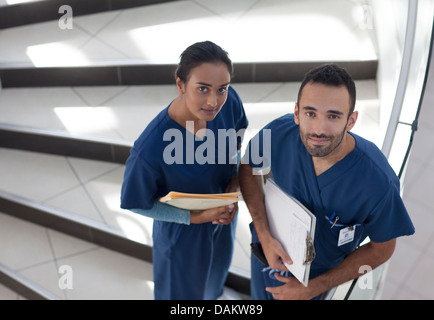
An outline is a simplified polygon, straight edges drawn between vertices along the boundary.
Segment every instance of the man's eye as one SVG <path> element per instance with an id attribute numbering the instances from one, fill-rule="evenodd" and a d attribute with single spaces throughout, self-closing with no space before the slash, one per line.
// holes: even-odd
<path id="1" fill-rule="evenodd" d="M 313 117 L 316 115 L 312 112 L 306 112 L 306 116 L 309 117 Z"/>
<path id="2" fill-rule="evenodd" d="M 199 90 L 201 92 L 207 92 L 208 90 L 208 88 L 206 87 L 200 87 Z"/>

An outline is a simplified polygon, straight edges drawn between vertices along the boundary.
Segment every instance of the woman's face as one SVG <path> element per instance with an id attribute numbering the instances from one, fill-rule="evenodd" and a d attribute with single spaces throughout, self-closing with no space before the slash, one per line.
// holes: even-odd
<path id="1" fill-rule="evenodd" d="M 211 63 L 203 63 L 191 70 L 185 83 L 177 77 L 176 79 L 178 91 L 184 100 L 186 108 L 185 110 L 187 118 L 191 120 L 195 120 L 212 121 L 221 109 L 227 98 L 227 93 L 231 77 L 227 66 L 222 62 Z"/>

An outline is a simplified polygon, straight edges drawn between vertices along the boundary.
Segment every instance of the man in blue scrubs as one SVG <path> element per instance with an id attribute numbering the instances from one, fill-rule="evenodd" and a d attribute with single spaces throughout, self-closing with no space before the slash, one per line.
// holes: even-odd
<path id="1" fill-rule="evenodd" d="M 316 256 L 311 265 L 309 285 L 305 287 L 287 272 L 284 276 L 277 272 L 264 272 L 264 265 L 252 254 L 252 282 L 251 287 L 253 299 L 312 299 L 336 286 L 359 276 L 359 267 L 366 265 L 375 268 L 389 259 L 393 253 L 397 237 L 414 234 L 414 228 L 400 196 L 400 182 L 381 151 L 372 143 L 350 132 L 356 122 L 358 113 L 354 111 L 356 96 L 355 85 L 349 74 L 337 65 L 331 64 L 316 68 L 307 74 L 301 85 L 293 114 L 287 114 L 271 122 L 251 140 L 240 169 L 240 184 L 244 199 L 252 216 L 252 242 L 261 244 L 270 269 L 288 271 L 282 261 L 291 264 L 291 257 L 283 250 L 282 246 L 270 233 L 264 203 L 263 174 L 271 170 L 274 181 L 283 191 L 297 199 L 316 216 L 316 228 L 314 241 Z M 260 155 L 251 154 L 256 149 L 249 147 L 254 144 L 259 145 Z M 343 232 L 350 236 L 346 242 L 341 239 Z M 370 242 L 359 246 L 368 235 Z"/>

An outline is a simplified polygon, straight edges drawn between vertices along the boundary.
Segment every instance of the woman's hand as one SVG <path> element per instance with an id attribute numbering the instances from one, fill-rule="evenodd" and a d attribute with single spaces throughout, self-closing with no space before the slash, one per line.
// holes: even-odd
<path id="1" fill-rule="evenodd" d="M 226 225 L 232 222 L 238 210 L 238 205 L 235 201 L 235 203 L 229 205 L 205 210 L 196 212 L 192 211 L 190 217 L 190 222 L 196 224 L 210 222 L 214 224 L 221 224 Z M 238 179 L 239 178 L 235 177 L 230 180 L 225 192 L 235 192 L 239 191 L 239 184 Z"/>
<path id="2" fill-rule="evenodd" d="M 234 206 L 231 213 L 230 217 L 227 219 L 223 218 L 219 219 L 213 221 L 213 224 L 228 224 L 232 222 L 235 217 L 235 216 L 238 211 L 238 203 L 236 202 L 232 204 Z M 226 193 L 237 192 L 241 191 L 240 190 L 239 182 L 238 177 L 234 177 L 229 181 L 228 185 L 225 190 Z"/>
<path id="3" fill-rule="evenodd" d="M 236 204 L 230 204 L 230 205 L 198 211 L 191 211 L 190 218 L 190 223 L 197 224 L 211 222 L 214 224 L 228 224 L 232 222 L 234 218 L 238 208 Z"/>

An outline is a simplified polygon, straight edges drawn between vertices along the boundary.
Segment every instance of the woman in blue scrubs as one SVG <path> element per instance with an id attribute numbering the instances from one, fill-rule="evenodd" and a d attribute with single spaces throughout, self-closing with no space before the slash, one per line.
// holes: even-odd
<path id="1" fill-rule="evenodd" d="M 232 64 L 226 52 L 220 47 L 209 41 L 194 43 L 182 53 L 175 76 L 176 84 L 179 95 L 163 110 L 154 118 L 135 142 L 127 161 L 121 195 L 121 207 L 154 219 L 153 236 L 153 246 L 154 288 L 155 299 L 216 299 L 221 295 L 231 261 L 235 236 L 237 204 L 195 212 L 177 208 L 158 202 L 159 198 L 171 191 L 194 193 L 220 193 L 237 191 L 239 187 L 237 174 L 242 135 L 248 123 L 241 100 L 235 90 L 230 87 Z"/>

